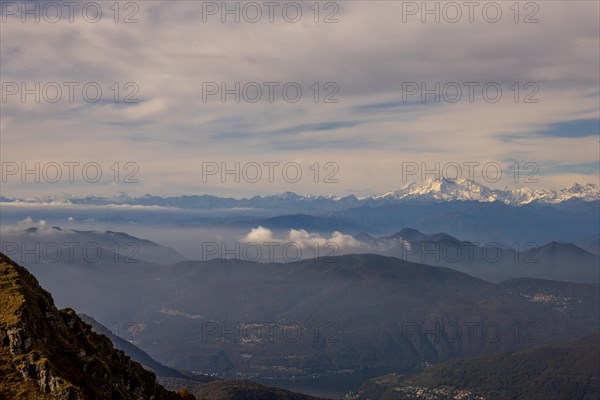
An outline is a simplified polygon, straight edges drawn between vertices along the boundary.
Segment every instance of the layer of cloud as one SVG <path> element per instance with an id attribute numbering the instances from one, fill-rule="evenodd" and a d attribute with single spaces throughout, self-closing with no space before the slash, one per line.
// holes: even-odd
<path id="1" fill-rule="evenodd" d="M 598 183 L 598 136 L 570 131 L 577 121 L 598 121 L 600 83 L 598 2 L 537 2 L 539 23 L 515 23 L 507 5 L 502 20 L 492 25 L 476 14 L 475 23 L 421 23 L 417 15 L 402 23 L 402 2 L 339 2 L 338 24 L 315 23 L 307 17 L 292 25 L 277 17 L 274 23 L 220 23 L 217 15 L 202 23 L 202 2 L 138 2 L 137 24 L 116 24 L 108 17 L 93 25 L 77 14 L 74 23 L 21 23 L 15 15 L 0 25 L 3 40 L 0 51 L 3 82 L 42 82 L 97 82 L 103 90 L 103 100 L 90 105 L 78 94 L 74 102 L 13 101 L 4 102 L 0 123 L 2 131 L 2 161 L 31 162 L 94 161 L 106 166 L 133 161 L 140 167 L 138 184 L 90 185 L 85 182 L 60 187 L 61 191 L 113 194 L 121 189 L 137 195 L 199 193 L 244 195 L 290 191 L 343 195 L 354 189 L 382 193 L 404 185 L 399 176 L 404 162 L 498 162 L 507 167 L 515 161 L 540 165 L 540 186 L 554 188 L 571 184 L 573 180 Z M 335 162 L 339 167 L 338 184 L 315 183 L 311 176 L 293 184 L 280 178 L 273 182 L 201 182 L 201 161 L 234 162 L 298 162 L 307 168 L 314 163 Z M 297 104 L 284 101 L 250 103 L 220 102 L 216 95 L 203 103 L 202 82 L 257 83 L 270 82 L 299 82 L 304 96 Z M 503 98 L 497 103 L 485 102 L 478 91 L 474 102 L 440 103 L 402 100 L 403 82 L 447 83 L 496 82 L 503 88 Z M 53 185 L 11 185 L 4 195 L 19 197 L 56 191 Z M 330 81 L 338 86 L 337 103 L 314 103 L 310 86 L 319 81 L 322 96 L 330 92 L 323 87 Z M 530 81 L 538 86 L 537 103 L 514 103 L 513 82 L 520 85 L 520 100 L 531 92 L 523 87 Z M 113 82 L 120 83 L 119 100 L 133 93 L 137 103 L 113 103 Z M 499 185 L 515 185 L 508 170 Z M 588 169 L 569 170 L 558 166 L 589 165 Z M 569 132 L 555 131 L 563 125 Z"/>

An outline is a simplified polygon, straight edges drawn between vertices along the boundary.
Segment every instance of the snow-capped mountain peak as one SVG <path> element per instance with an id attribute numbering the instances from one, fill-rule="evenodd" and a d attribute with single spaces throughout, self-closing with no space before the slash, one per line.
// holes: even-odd
<path id="1" fill-rule="evenodd" d="M 412 182 L 397 191 L 371 197 L 372 199 L 381 200 L 389 199 L 400 200 L 436 200 L 445 201 L 468 200 L 484 202 L 499 201 L 511 205 L 524 205 L 532 202 L 549 203 L 558 203 L 575 198 L 587 201 L 600 200 L 600 192 L 595 184 L 580 185 L 576 183 L 569 188 L 564 188 L 557 192 L 552 190 L 533 190 L 525 187 L 516 189 L 491 189 L 486 186 L 470 180 L 462 178 L 455 180 L 444 178 L 432 180 L 427 180 L 420 184 Z"/>
<path id="2" fill-rule="evenodd" d="M 407 202 L 448 201 L 458 201 L 501 202 L 514 207 L 532 203 L 547 204 L 555 204 L 574 199 L 586 201 L 600 200 L 600 192 L 597 185 L 591 184 L 582 185 L 576 183 L 571 186 L 558 191 L 542 189 L 534 190 L 525 187 L 516 189 L 493 189 L 474 181 L 462 178 L 454 180 L 445 178 L 424 181 L 420 183 L 412 182 L 395 191 L 358 198 L 352 195 L 344 197 L 315 195 L 299 195 L 293 192 L 288 192 L 267 196 L 255 196 L 251 198 L 239 199 L 200 195 L 165 197 L 147 195 L 140 197 L 132 197 L 122 194 L 112 197 L 101 197 L 91 196 L 79 198 L 62 196 L 46 196 L 42 198 L 12 199 L 0 197 L 1 203 L 40 203 L 47 204 L 52 203 L 70 205 L 115 205 L 157 206 L 192 209 L 235 208 L 235 207 L 265 209 L 276 207 L 314 211 L 332 211 L 364 205 L 374 206 Z"/>

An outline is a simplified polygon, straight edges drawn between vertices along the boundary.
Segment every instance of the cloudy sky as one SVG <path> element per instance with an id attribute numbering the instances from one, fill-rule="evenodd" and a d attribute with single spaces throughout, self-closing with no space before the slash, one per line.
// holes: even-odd
<path id="1" fill-rule="evenodd" d="M 403 170 L 440 167 L 440 175 L 455 176 L 457 163 L 464 178 L 473 164 L 474 179 L 489 186 L 561 188 L 575 183 L 599 183 L 600 56 L 598 1 L 477 2 L 471 9 L 463 2 L 428 2 L 426 11 L 420 2 L 387 1 L 229 2 L 224 10 L 221 2 L 177 1 L 98 2 L 77 2 L 72 10 L 61 2 L 3 2 L 0 51 L 2 196 L 17 197 L 64 193 L 112 195 L 119 193 L 171 195 L 201 193 L 236 196 L 285 192 L 344 195 L 387 192 L 424 177 L 419 173 L 403 177 Z M 20 176 L 23 168 L 35 169 L 40 162 L 39 184 L 34 174 Z M 239 184 L 234 174 L 220 175 L 222 167 L 233 170 L 239 162 Z M 522 182 L 531 173 L 539 182 Z M 497 165 L 504 173 L 496 183 Z M 515 183 L 515 164 L 522 170 Z M 103 177 L 95 182 L 99 166 Z"/>

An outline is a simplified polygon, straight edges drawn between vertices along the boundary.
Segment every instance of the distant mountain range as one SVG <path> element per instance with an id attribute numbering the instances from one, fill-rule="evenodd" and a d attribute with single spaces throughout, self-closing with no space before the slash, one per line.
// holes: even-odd
<path id="1" fill-rule="evenodd" d="M 517 243 L 505 245 L 495 242 L 474 242 L 462 240 L 445 233 L 426 234 L 411 228 L 405 228 L 393 234 L 377 237 L 364 232 L 353 235 L 355 242 L 349 248 L 337 247 L 332 255 L 369 253 L 395 257 L 406 261 L 454 269 L 491 282 L 500 282 L 504 280 L 524 277 L 596 284 L 600 282 L 600 256 L 597 251 L 597 238 L 582 242 L 590 251 L 571 243 L 552 242 L 544 243 Z M 38 226 L 4 233 L 0 238 L 0 249 L 18 262 L 37 264 L 76 265 L 88 265 L 109 270 L 121 264 L 168 265 L 189 260 L 172 248 L 121 232 L 107 231 L 87 231 Z M 202 255 L 202 261 L 221 257 L 218 251 L 209 255 Z M 307 216 L 305 222 L 312 219 L 324 223 L 330 220 Z M 265 257 L 258 262 L 284 261 Z M 314 257 L 314 252 L 305 249 L 305 257 Z M 286 222 L 285 218 L 275 217 L 267 220 Z M 53 268 L 46 268 L 41 274 L 52 273 Z M 237 257 L 244 259 L 241 250 Z"/>
<path id="2" fill-rule="evenodd" d="M 521 243 L 515 248 L 509 248 L 493 242 L 483 243 L 463 241 L 444 233 L 426 234 L 414 229 L 406 228 L 392 235 L 375 238 L 365 232 L 353 236 L 358 241 L 364 244 L 366 249 L 379 254 L 394 256 L 406 260 L 424 264 L 449 267 L 492 282 L 499 282 L 507 279 L 527 277 L 596 284 L 600 283 L 600 255 L 589 252 L 573 244 L 554 242 L 544 244 L 528 243 Z"/>
<path id="3" fill-rule="evenodd" d="M 528 188 L 510 189 L 491 189 L 474 181 L 462 178 L 455 180 L 442 178 L 418 183 L 413 182 L 396 191 L 375 195 L 360 197 L 352 195 L 344 197 L 328 196 L 302 196 L 292 192 L 286 192 L 281 194 L 240 199 L 222 197 L 207 195 L 188 195 L 168 197 L 153 196 L 148 194 L 141 197 L 132 197 L 125 195 L 110 197 L 89 197 L 49 196 L 37 198 L 15 199 L 0 197 L 0 202 L 39 204 L 92 205 L 103 206 L 110 205 L 155 206 L 189 209 L 228 209 L 235 208 L 295 210 L 305 212 L 328 212 L 363 206 L 378 206 L 391 204 L 454 201 L 500 202 L 512 206 L 519 206 L 529 204 L 559 204 L 566 201 L 576 199 L 588 202 L 600 199 L 600 191 L 597 185 L 591 184 L 584 185 L 576 184 L 558 191 L 550 190 L 533 190 Z"/>
<path id="4" fill-rule="evenodd" d="M 173 249 L 146 239 L 142 239 L 122 232 L 63 229 L 56 226 L 36 226 L 21 230 L 15 229 L 9 232 L 4 232 L 0 239 L 0 250 L 18 262 L 31 261 L 38 259 L 42 263 L 68 263 L 75 264 L 79 263 L 112 265 L 116 263 L 134 263 L 140 261 L 156 264 L 171 264 L 186 260 L 186 258 Z"/>
<path id="5" fill-rule="evenodd" d="M 55 265 L 26 263 L 46 288 L 55 292 L 58 304 L 70 304 L 109 326 L 117 322 L 133 327 L 124 336 L 155 359 L 179 369 L 214 374 L 231 379 L 249 379 L 305 377 L 374 370 L 408 371 L 423 362 L 435 362 L 530 347 L 532 343 L 552 343 L 595 331 L 599 323 L 598 288 L 591 285 L 542 280 L 516 281 L 493 284 L 451 269 L 417 264 L 391 257 L 363 254 L 281 264 L 212 260 L 207 262 L 189 261 L 167 266 L 146 263 L 102 265 Z M 501 337 L 489 339 L 501 329 Z M 462 331 L 456 339 L 456 328 Z"/>
<path id="6" fill-rule="evenodd" d="M 365 206 L 332 213 L 326 216 L 346 223 L 366 227 L 369 232 L 393 233 L 404 227 L 411 227 L 426 232 L 443 232 L 462 239 L 477 242 L 503 242 L 507 244 L 517 241 L 522 244 L 529 242 L 543 243 L 553 241 L 580 242 L 598 234 L 600 213 L 600 200 L 587 202 L 577 199 L 572 199 L 562 203 L 549 205 L 529 204 L 517 207 L 510 206 L 500 202 L 456 201 L 420 204 L 408 203 L 369 207 Z"/>
<path id="7" fill-rule="evenodd" d="M 129 196 L 72 198 L 52 197 L 25 199 L 1 199 L 3 223 L 9 224 L 32 218 L 48 220 L 53 224 L 62 224 L 67 221 L 78 226 L 90 226 L 101 222 L 112 227 L 119 224 L 126 230 L 130 225 L 180 227 L 194 229 L 226 229 L 240 235 L 246 234 L 251 229 L 260 226 L 279 232 L 293 229 L 328 235 L 335 231 L 350 235 L 365 231 L 372 235 L 390 235 L 407 226 L 426 232 L 441 232 L 470 241 L 494 241 L 506 243 L 534 241 L 539 244 L 554 241 L 580 243 L 593 252 L 598 252 L 598 220 L 600 216 L 600 193 L 596 185 L 577 185 L 558 191 L 518 189 L 493 190 L 472 181 L 445 179 L 425 182 L 420 185 L 411 183 L 399 191 L 365 197 L 301 196 L 290 192 L 277 195 L 239 199 L 202 195 L 163 197 L 147 195 L 140 197 Z"/>
<path id="8" fill-rule="evenodd" d="M 516 206 L 534 203 L 545 204 L 554 204 L 573 199 L 578 199 L 586 201 L 600 200 L 600 192 L 597 186 L 593 184 L 581 185 L 577 183 L 568 188 L 564 188 L 558 191 L 548 190 L 533 190 L 525 187 L 517 189 L 491 189 L 474 181 L 462 178 L 457 180 L 444 179 L 430 180 L 420 183 L 411 183 L 399 190 L 367 198 L 376 201 L 386 200 L 391 203 L 410 200 L 457 201 L 457 200 L 468 201 L 493 202 L 498 201 L 509 205 Z"/>

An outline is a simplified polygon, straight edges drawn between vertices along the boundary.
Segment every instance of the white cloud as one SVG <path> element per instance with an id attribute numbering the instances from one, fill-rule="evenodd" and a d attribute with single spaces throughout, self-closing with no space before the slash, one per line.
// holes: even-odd
<path id="1" fill-rule="evenodd" d="M 25 226 L 29 226 L 33 225 L 33 221 L 31 217 L 29 216 L 22 220 L 18 221 L 18 225 Z"/>
<path id="2" fill-rule="evenodd" d="M 270 243 L 277 243 L 283 245 L 292 243 L 296 246 L 304 250 L 309 249 L 330 247 L 341 253 L 363 250 L 367 249 L 366 245 L 356 240 L 350 235 L 346 235 L 337 231 L 333 232 L 330 237 L 325 237 L 318 233 L 310 233 L 303 229 L 298 230 L 294 229 L 290 229 L 285 237 L 277 237 L 270 229 L 260 226 L 252 229 L 242 240 L 242 243 L 248 244 L 251 243 L 261 246 Z"/>

